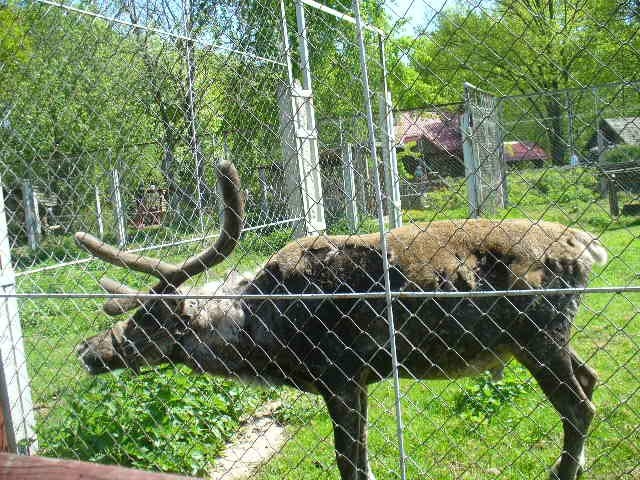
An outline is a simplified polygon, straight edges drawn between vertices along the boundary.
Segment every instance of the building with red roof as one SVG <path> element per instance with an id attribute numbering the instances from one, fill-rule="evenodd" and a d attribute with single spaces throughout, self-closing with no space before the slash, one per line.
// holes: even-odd
<path id="1" fill-rule="evenodd" d="M 463 142 L 460 127 L 461 112 L 453 110 L 430 111 L 418 109 L 400 112 L 396 114 L 396 122 L 395 133 L 398 144 L 405 145 L 416 141 L 418 153 L 422 155 L 422 159 L 428 171 L 435 172 L 440 176 L 464 176 Z M 504 143 L 503 150 L 504 159 L 507 164 L 515 164 L 525 161 L 532 161 L 537 166 L 548 160 L 549 156 L 544 149 L 534 142 L 524 141 L 509 141 Z M 404 165 L 412 174 L 415 169 L 416 165 Z"/>

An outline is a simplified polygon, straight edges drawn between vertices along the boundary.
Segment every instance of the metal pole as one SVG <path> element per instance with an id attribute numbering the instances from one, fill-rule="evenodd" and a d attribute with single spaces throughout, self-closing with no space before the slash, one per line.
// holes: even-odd
<path id="1" fill-rule="evenodd" d="M 116 226 L 116 234 L 118 241 L 118 246 L 121 248 L 125 248 L 127 240 L 126 235 L 126 225 L 125 210 L 123 205 L 120 187 L 119 171 L 115 169 L 111 171 L 112 191 L 112 201 L 113 201 Z"/>
<path id="2" fill-rule="evenodd" d="M 104 239 L 104 225 L 102 216 L 102 212 L 100 194 L 99 186 L 95 186 L 95 195 L 96 211 L 96 215 L 98 226 L 98 234 L 100 239 Z"/>
<path id="3" fill-rule="evenodd" d="M 396 333 L 394 319 L 389 271 L 388 250 L 385 228 L 382 193 L 378 170 L 378 162 L 376 149 L 375 128 L 371 103 L 371 95 L 368 78 L 367 58 L 364 40 L 363 24 L 360 12 L 360 0 L 353 0 L 353 8 L 356 21 L 360 57 L 363 92 L 368 126 L 369 140 L 374 170 L 374 185 L 377 204 L 382 260 L 384 276 L 386 306 L 389 332 L 389 337 L 391 354 L 397 428 L 397 433 L 399 453 L 399 463 L 401 480 L 406 480 L 406 474 L 405 455 L 403 435 L 404 428 L 402 419 L 401 396 L 396 345 Z"/>
<path id="4" fill-rule="evenodd" d="M 0 180 L 0 294 L 4 295 L 0 302 L 0 411 L 4 423 L 3 427 L 9 451 L 24 454 L 34 454 L 38 447 L 34 430 L 35 423 L 28 371 L 17 298 L 12 298 L 16 293 L 16 281 L 11 259 L 10 243 L 2 185 Z"/>
<path id="5" fill-rule="evenodd" d="M 302 74 L 303 83 L 302 87 L 306 90 L 311 89 L 311 76 L 309 56 L 307 37 L 307 33 L 304 6 L 303 2 L 300 0 L 296 0 L 296 12 L 297 26 L 299 34 L 298 45 L 299 43 L 300 66 Z"/>
<path id="6" fill-rule="evenodd" d="M 286 15 L 286 10 L 284 0 L 280 0 L 281 27 L 282 33 L 282 39 L 283 55 L 284 53 L 288 81 L 290 88 L 293 86 L 293 80 L 294 80 L 292 63 L 290 46 L 289 42 L 288 29 Z"/>
<path id="7" fill-rule="evenodd" d="M 468 195 L 468 200 L 470 208 L 470 217 L 475 218 L 479 217 L 480 213 L 480 196 L 479 189 L 480 185 L 479 174 L 479 166 L 477 165 L 473 142 L 473 123 L 470 94 L 471 85 L 465 83 L 464 88 L 464 99 L 465 105 L 464 112 L 461 119 L 461 132 L 463 140 L 463 154 Z"/>
<path id="8" fill-rule="evenodd" d="M 387 208 L 390 227 L 395 228 L 402 226 L 402 213 L 401 208 L 400 185 L 395 144 L 395 138 L 392 101 L 391 93 L 388 88 L 388 74 L 387 70 L 384 38 L 382 34 L 378 34 L 378 46 L 382 71 L 382 92 L 380 108 L 381 124 L 381 128 L 383 135 L 383 155 L 386 186 Z"/>

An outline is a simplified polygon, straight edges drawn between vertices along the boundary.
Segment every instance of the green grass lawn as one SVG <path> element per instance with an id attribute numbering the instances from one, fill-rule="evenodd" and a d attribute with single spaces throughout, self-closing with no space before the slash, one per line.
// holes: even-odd
<path id="1" fill-rule="evenodd" d="M 277 394 L 285 400 L 278 416 L 287 427 L 289 438 L 282 451 L 261 470 L 260 479 L 338 478 L 333 453 L 331 424 L 318 397 L 284 389 L 276 393 L 190 375 L 183 369 L 170 369 L 136 378 L 126 373 L 90 378 L 82 370 L 72 350 L 78 341 L 107 327 L 114 321 L 100 312 L 102 300 L 72 299 L 25 299 L 20 301 L 34 402 L 37 409 L 39 439 L 43 454 L 123 464 L 154 470 L 203 474 L 244 416 L 266 398 Z M 428 382 L 402 381 L 402 393 L 408 478 L 515 479 L 542 478 L 560 451 L 560 421 L 526 371 L 515 363 L 509 364 L 504 382 L 493 386 L 486 378 Z M 594 396 L 598 410 L 588 442 L 588 479 L 640 478 L 640 361 L 639 293 L 587 295 L 576 321 L 574 347 L 600 374 L 600 383 Z M 610 262 L 595 272 L 591 286 L 640 284 L 639 220 L 633 217 L 609 218 L 606 203 L 592 194 L 593 179 L 589 176 L 585 188 L 567 189 L 586 173 L 577 170 L 560 177 L 537 172 L 512 187 L 512 206 L 495 214 L 496 218 L 524 217 L 560 221 L 597 233 L 610 252 Z M 152 283 L 151 279 L 97 262 L 19 277 L 18 289 L 22 292 L 99 292 L 98 280 L 104 273 L 141 289 Z M 382 382 L 370 388 L 370 444 L 372 465 L 378 479 L 398 478 L 398 459 L 393 390 L 390 382 Z M 253 270 L 288 240 L 290 231 L 263 236 L 256 234 L 247 236 L 233 256 L 207 274 L 215 279 L 232 267 Z M 445 193 L 434 192 L 425 210 L 404 211 L 405 222 L 467 217 L 466 207 L 452 188 Z M 177 261 L 200 249 L 196 244 L 153 253 L 157 256 Z"/>

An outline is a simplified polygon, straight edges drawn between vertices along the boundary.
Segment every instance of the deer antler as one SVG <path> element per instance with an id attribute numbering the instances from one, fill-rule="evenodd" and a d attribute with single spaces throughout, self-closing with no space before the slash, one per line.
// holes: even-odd
<path id="1" fill-rule="evenodd" d="M 244 203 L 240 190 L 239 174 L 231 162 L 222 162 L 216 167 L 224 201 L 223 225 L 219 236 L 214 245 L 195 256 L 188 259 L 181 265 L 165 262 L 155 258 L 122 251 L 85 232 L 76 232 L 75 237 L 77 242 L 88 250 L 95 256 L 115 265 L 150 274 L 161 280 L 149 291 L 153 293 L 164 293 L 174 290 L 188 279 L 223 261 L 234 250 L 240 236 L 244 214 Z M 110 315 L 117 315 L 138 307 L 144 303 L 141 299 L 130 297 L 110 299 L 104 306 L 105 312 Z M 111 293 L 145 294 L 128 286 L 108 278 L 104 278 L 100 281 L 104 289 Z"/>

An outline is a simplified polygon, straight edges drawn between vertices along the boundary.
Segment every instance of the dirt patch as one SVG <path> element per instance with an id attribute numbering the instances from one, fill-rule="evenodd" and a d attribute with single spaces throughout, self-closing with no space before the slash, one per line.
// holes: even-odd
<path id="1" fill-rule="evenodd" d="M 264 405 L 252 416 L 246 421 L 216 461 L 209 478 L 213 480 L 242 480 L 252 477 L 264 463 L 279 451 L 286 439 L 285 430 L 275 419 L 274 412 L 281 406 L 278 400 Z"/>

